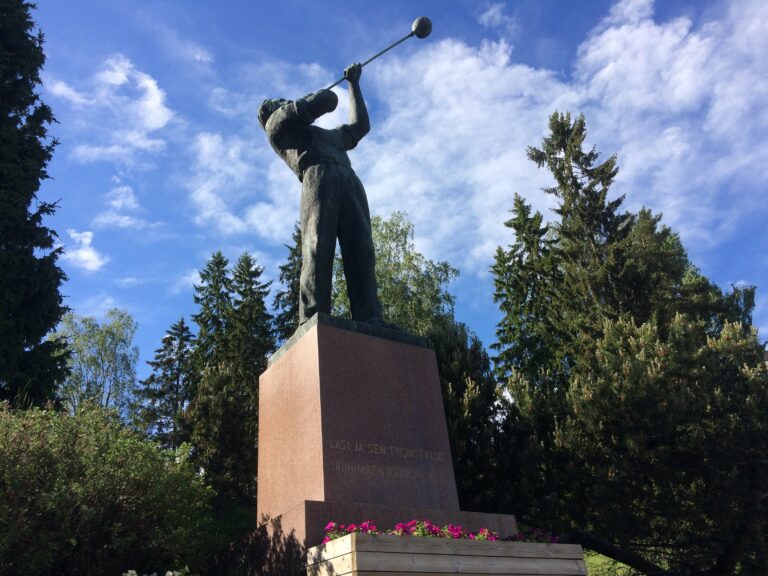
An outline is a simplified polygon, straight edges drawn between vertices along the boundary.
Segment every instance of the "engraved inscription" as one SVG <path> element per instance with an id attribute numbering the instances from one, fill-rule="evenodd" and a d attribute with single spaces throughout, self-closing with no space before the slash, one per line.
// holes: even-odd
<path id="1" fill-rule="evenodd" d="M 352 441 L 348 439 L 329 439 L 329 447 L 334 450 L 347 451 L 359 453 L 376 455 L 429 462 L 440 463 L 446 460 L 445 452 L 418 448 L 398 446 L 382 443 Z"/>
<path id="2" fill-rule="evenodd" d="M 443 482 L 448 480 L 447 475 L 442 471 L 431 471 L 419 470 L 405 467 L 375 464 L 366 464 L 338 461 L 334 462 L 335 472 L 354 474 L 373 475 L 391 478 L 421 481 L 438 481 Z"/>

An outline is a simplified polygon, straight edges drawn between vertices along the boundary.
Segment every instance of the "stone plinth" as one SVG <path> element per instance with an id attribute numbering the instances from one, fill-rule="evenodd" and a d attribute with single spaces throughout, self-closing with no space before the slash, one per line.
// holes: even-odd
<path id="1" fill-rule="evenodd" d="M 434 352 L 411 335 L 323 316 L 314 318 L 271 358 L 269 367 L 260 378 L 259 410 L 258 521 L 280 517 L 282 529 L 309 547 L 321 542 L 323 525 L 331 520 L 347 523 L 371 519 L 384 526 L 418 517 L 440 522 L 464 523 L 469 528 L 487 527 L 509 533 L 516 530 L 513 517 L 460 512 Z"/>

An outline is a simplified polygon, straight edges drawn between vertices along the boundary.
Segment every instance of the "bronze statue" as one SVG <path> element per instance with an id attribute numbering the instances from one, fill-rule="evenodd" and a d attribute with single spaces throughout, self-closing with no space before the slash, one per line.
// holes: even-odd
<path id="1" fill-rule="evenodd" d="M 376 324 L 383 322 L 375 275 L 375 260 L 367 198 L 362 184 L 353 170 L 347 154 L 370 130 L 367 110 L 360 88 L 361 64 L 353 64 L 343 73 L 349 84 L 350 106 L 349 123 L 330 130 L 313 125 L 316 119 L 336 108 L 339 100 L 334 92 L 326 88 L 295 101 L 265 100 L 259 110 L 259 120 L 274 150 L 294 172 L 302 183 L 301 209 L 302 251 L 302 267 L 300 285 L 300 325 L 319 312 L 330 314 L 334 254 L 337 236 L 340 244 L 352 315 L 352 319 Z"/>
<path id="2" fill-rule="evenodd" d="M 330 315 L 333 268 L 336 238 L 340 244 L 351 311 L 353 320 L 390 327 L 383 319 L 375 274 L 375 257 L 367 198 L 362 184 L 353 170 L 347 153 L 370 131 L 368 113 L 360 88 L 361 67 L 412 36 L 423 38 L 431 33 L 431 22 L 424 16 L 413 22 L 412 32 L 361 64 L 354 64 L 345 69 L 343 78 L 329 87 L 294 101 L 282 99 L 267 99 L 261 105 L 257 115 L 272 147 L 298 177 L 302 184 L 300 225 L 302 234 L 302 267 L 300 285 L 299 323 L 303 324 L 318 312 Z M 321 116 L 336 109 L 339 98 L 329 89 L 345 79 L 348 83 L 350 103 L 349 123 L 330 130 L 315 126 L 314 121 Z"/>

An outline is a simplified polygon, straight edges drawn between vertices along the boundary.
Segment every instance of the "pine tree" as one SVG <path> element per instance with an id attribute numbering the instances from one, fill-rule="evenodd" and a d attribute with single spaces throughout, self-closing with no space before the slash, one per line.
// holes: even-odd
<path id="1" fill-rule="evenodd" d="M 47 126 L 55 121 L 51 109 L 41 101 L 36 91 L 40 83 L 40 71 L 45 61 L 42 32 L 35 32 L 30 12 L 34 5 L 20 0 L 5 0 L 0 5 L 0 179 L 0 328 L 0 400 L 7 400 L 18 406 L 41 405 L 54 397 L 55 384 L 66 375 L 66 357 L 63 342 L 44 338 L 67 312 L 59 290 L 66 277 L 57 264 L 62 248 L 55 248 L 56 233 L 42 224 L 44 218 L 54 213 L 57 204 L 37 200 L 37 194 L 42 180 L 49 178 L 46 169 L 57 142 L 48 138 Z"/>
<path id="2" fill-rule="evenodd" d="M 155 351 L 154 360 L 148 362 L 154 371 L 149 377 L 141 382 L 137 394 L 140 404 L 137 416 L 137 424 L 164 447 L 174 449 L 190 439 L 184 424 L 183 416 L 191 397 L 194 380 L 194 373 L 192 367 L 192 355 L 195 339 L 183 317 L 169 328 L 162 340 L 162 346 Z"/>
<path id="3" fill-rule="evenodd" d="M 298 327 L 299 317 L 300 280 L 302 261 L 301 249 L 302 239 L 300 225 L 296 222 L 292 237 L 293 242 L 291 246 L 287 245 L 288 257 L 285 263 L 279 267 L 279 280 L 283 288 L 276 292 L 273 304 L 275 311 L 275 324 L 278 340 L 282 342 L 288 340 Z"/>

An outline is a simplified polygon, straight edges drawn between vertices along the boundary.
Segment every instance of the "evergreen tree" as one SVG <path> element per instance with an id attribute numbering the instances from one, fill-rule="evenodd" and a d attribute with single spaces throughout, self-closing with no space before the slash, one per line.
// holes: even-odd
<path id="1" fill-rule="evenodd" d="M 63 342 L 45 338 L 66 312 L 59 289 L 66 277 L 57 264 L 62 248 L 54 248 L 56 233 L 43 224 L 44 218 L 54 213 L 57 204 L 37 200 L 37 194 L 42 180 L 48 178 L 46 167 L 58 142 L 48 138 L 47 126 L 55 121 L 51 109 L 39 99 L 37 92 L 40 81 L 40 71 L 45 61 L 42 32 L 35 32 L 30 12 L 34 5 L 20 0 L 4 0 L 0 5 L 0 172 L 0 321 L 0 400 L 7 400 L 17 406 L 40 405 L 53 398 L 55 386 L 66 374 L 66 359 Z"/>
<path id="2" fill-rule="evenodd" d="M 254 501 L 256 494 L 256 478 L 258 410 L 258 376 L 266 367 L 267 356 L 276 348 L 272 320 L 266 309 L 265 299 L 270 285 L 261 281 L 262 270 L 249 254 L 240 257 L 231 276 L 226 258 L 218 251 L 211 257 L 201 275 L 201 284 L 195 287 L 195 300 L 201 310 L 193 316 L 199 327 L 196 349 L 193 356 L 198 383 L 189 407 L 188 418 L 196 463 L 203 468 L 211 484 L 222 495 Z"/>
<path id="3" fill-rule="evenodd" d="M 447 315 L 439 315 L 435 320 L 426 339 L 435 351 L 458 493 L 462 509 L 496 511 L 496 494 L 503 485 L 495 472 L 497 459 L 496 435 L 494 426 L 497 412 L 497 385 L 492 373 L 490 360 L 482 344 L 475 334 L 464 324 Z"/>
<path id="4" fill-rule="evenodd" d="M 263 270 L 249 254 L 245 253 L 238 260 L 233 271 L 233 290 L 235 297 L 230 324 L 229 354 L 235 385 L 231 401 L 234 414 L 226 424 L 240 424 L 230 429 L 226 437 L 231 443 L 233 475 L 236 480 L 237 491 L 255 501 L 256 493 L 256 477 L 255 470 L 258 459 L 258 426 L 259 376 L 267 367 L 267 359 L 276 349 L 273 320 L 266 307 L 266 300 L 271 282 L 261 282 Z"/>
<path id="5" fill-rule="evenodd" d="M 636 214 L 620 210 L 623 198 L 609 200 L 608 193 L 617 171 L 615 156 L 600 164 L 596 150 L 584 152 L 585 119 L 554 113 L 541 148 L 528 148 L 529 159 L 551 171 L 556 185 L 544 190 L 558 198 L 555 220 L 547 225 L 517 196 L 509 225 L 515 232 L 515 243 L 507 249 L 498 248 L 494 267 L 496 298 L 504 315 L 497 331 L 496 372 L 504 378 L 505 394 L 500 395 L 497 474 L 510 481 L 498 504 L 528 521 L 562 532 L 574 531 L 577 539 L 642 571 L 681 574 L 732 574 L 739 566 L 760 565 L 761 533 L 768 517 L 762 504 L 754 509 L 766 454 L 764 442 L 748 439 L 764 426 L 755 408 L 765 402 L 761 388 L 765 372 L 755 334 L 750 329 L 754 288 L 724 293 L 691 265 L 678 237 L 645 208 Z M 727 525 L 739 536 L 715 534 Z M 752 441 L 748 456 L 737 444 Z M 722 425 L 732 432 L 718 434 Z"/>
<path id="6" fill-rule="evenodd" d="M 228 261 L 221 252 L 214 252 L 200 273 L 201 284 L 194 286 L 194 301 L 199 307 L 198 313 L 191 316 L 198 326 L 196 345 L 192 357 L 196 376 L 191 400 L 183 421 L 190 431 L 190 439 L 193 446 L 193 462 L 204 470 L 209 483 L 219 491 L 231 491 L 231 483 L 227 482 L 225 455 L 220 449 L 219 426 L 224 416 L 223 392 L 232 388 L 233 382 L 227 358 L 227 335 L 232 306 L 232 288 Z"/>
<path id="7" fill-rule="evenodd" d="M 195 363 L 199 369 L 207 364 L 214 364 L 221 360 L 225 349 L 225 343 L 232 304 L 231 298 L 232 286 L 228 268 L 229 262 L 219 250 L 213 254 L 200 274 L 200 284 L 195 286 L 194 302 L 199 306 L 199 312 L 192 317 L 198 327 L 197 341 L 195 349 Z"/>
<path id="8" fill-rule="evenodd" d="M 283 342 L 289 339 L 298 326 L 299 316 L 300 280 L 302 261 L 301 247 L 302 239 L 300 225 L 296 222 L 292 237 L 293 242 L 291 246 L 286 245 L 289 251 L 287 261 L 279 267 L 279 278 L 282 289 L 277 291 L 272 305 L 276 311 L 275 318 L 275 325 L 278 341 Z"/>
<path id="9" fill-rule="evenodd" d="M 549 308 L 553 291 L 561 282 L 562 273 L 556 265 L 551 234 L 540 213 L 531 214 L 531 209 L 517 193 L 514 198 L 513 218 L 504 223 L 514 231 L 515 240 L 508 250 L 497 247 L 493 269 L 495 288 L 494 300 L 499 304 L 502 314 L 497 330 L 497 342 L 491 346 L 499 354 L 494 358 L 498 378 L 502 381 L 507 380 L 514 370 L 531 377 L 544 368 L 557 369 L 558 362 L 556 342 L 558 338 L 554 324 L 547 313 Z"/>
<path id="10" fill-rule="evenodd" d="M 184 426 L 183 416 L 190 400 L 194 379 L 192 364 L 192 355 L 195 339 L 183 317 L 179 321 L 173 324 L 162 339 L 162 346 L 155 351 L 154 360 L 148 362 L 154 371 L 148 378 L 140 382 L 140 387 L 137 391 L 137 396 L 141 402 L 138 410 L 137 423 L 165 448 L 175 449 L 188 440 L 188 432 Z"/>

